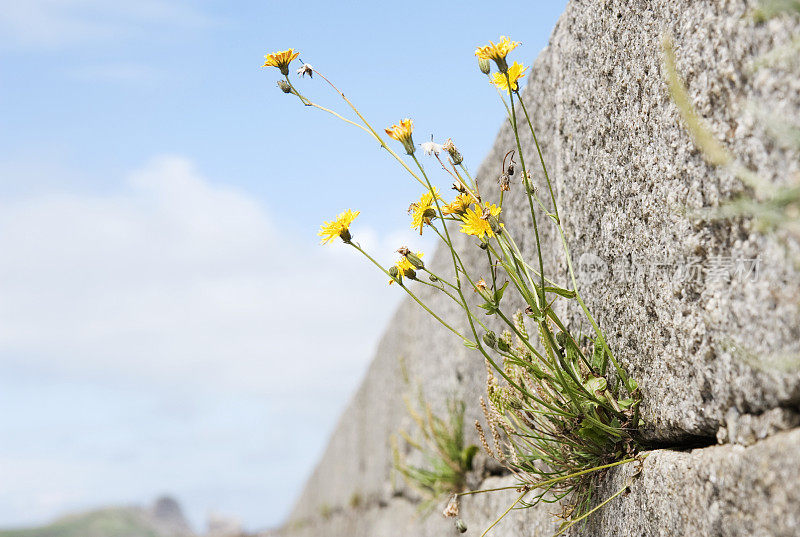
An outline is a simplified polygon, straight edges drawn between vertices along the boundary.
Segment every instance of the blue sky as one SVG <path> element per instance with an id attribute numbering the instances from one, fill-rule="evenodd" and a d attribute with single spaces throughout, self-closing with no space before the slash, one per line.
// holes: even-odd
<path id="1" fill-rule="evenodd" d="M 199 530 L 211 511 L 236 518 L 252 530 L 281 522 L 365 368 L 377 340 L 400 297 L 379 275 L 338 245 L 320 249 L 315 234 L 321 221 L 350 206 L 363 212 L 353 231 L 387 264 L 400 244 L 428 248 L 408 228 L 405 209 L 418 192 L 397 166 L 360 131 L 298 103 L 276 90 L 277 70 L 260 68 L 265 53 L 294 46 L 305 60 L 333 79 L 378 127 L 412 116 L 418 141 L 452 137 L 475 169 L 489 148 L 502 119 L 502 106 L 476 66 L 473 48 L 504 33 L 524 43 L 514 58 L 529 64 L 545 44 L 565 2 L 508 2 L 502 8 L 479 2 L 308 2 L 304 3 L 153 0 L 0 0 L 0 373 L 0 505 L 0 527 L 37 524 L 71 510 L 115 503 L 147 503 L 163 492 L 176 495 Z M 317 78 L 296 82 L 315 101 L 346 111 Z"/>

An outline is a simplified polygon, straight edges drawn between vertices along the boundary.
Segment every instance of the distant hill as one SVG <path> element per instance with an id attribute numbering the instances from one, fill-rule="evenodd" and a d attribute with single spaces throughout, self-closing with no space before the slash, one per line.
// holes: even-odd
<path id="1" fill-rule="evenodd" d="M 193 537 L 194 535 L 184 517 L 177 502 L 170 498 L 160 498 L 151 508 L 133 507 L 111 507 L 65 516 L 43 527 L 9 530 L 0 530 L 0 537 Z"/>

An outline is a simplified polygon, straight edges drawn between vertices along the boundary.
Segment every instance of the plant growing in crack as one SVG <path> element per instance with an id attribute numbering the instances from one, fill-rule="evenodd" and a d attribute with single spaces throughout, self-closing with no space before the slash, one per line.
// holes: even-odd
<path id="1" fill-rule="evenodd" d="M 401 258 L 388 267 L 379 262 L 354 239 L 351 226 L 360 213 L 348 209 L 320 229 L 323 244 L 339 238 L 371 262 L 430 315 L 487 364 L 488 402 L 482 401 L 494 447 L 490 448 L 485 434 L 480 431 L 485 449 L 517 477 L 518 498 L 503 514 L 543 502 L 560 501 L 563 507 L 561 532 L 585 518 L 625 490 L 621 490 L 597 505 L 594 493 L 597 481 L 607 468 L 641 460 L 639 435 L 641 394 L 638 384 L 617 360 L 600 325 L 591 314 L 580 293 L 553 187 L 519 83 L 529 69 L 516 61 L 509 65 L 507 57 L 519 44 L 506 37 L 475 50 L 480 69 L 494 85 L 506 109 L 516 147 L 500 162 L 499 194 L 490 201 L 470 173 L 462 155 L 450 138 L 441 144 L 432 141 L 421 144 L 423 152 L 432 157 L 457 192 L 453 200 L 446 204 L 430 173 L 417 158 L 412 119 L 404 119 L 381 132 L 370 123 L 357 108 L 324 74 L 304 63 L 297 74 L 315 76 L 332 88 L 354 114 L 351 119 L 300 94 L 289 76 L 289 64 L 298 54 L 291 50 L 268 55 L 265 66 L 277 67 L 284 77 L 278 84 L 282 92 L 296 96 L 304 106 L 320 109 L 360 129 L 387 151 L 421 187 L 420 198 L 410 205 L 411 227 L 421 234 L 427 230 L 438 237 L 452 265 L 449 275 L 434 273 L 418 253 L 404 246 L 397 250 Z M 440 458 L 434 473 L 405 466 L 405 473 L 430 493 L 464 486 L 455 469 L 463 470 L 472 456 L 455 434 L 457 428 L 427 412 L 418 415 L 420 428 L 429 432 Z M 513 187 L 525 193 L 530 227 L 514 230 L 506 225 L 504 209 L 505 193 Z M 457 304 L 464 314 L 459 325 L 438 315 L 417 293 L 419 288 L 429 288 Z M 559 238 L 565 266 L 548 270 L 545 266 L 540 228 L 551 225 Z M 593 329 L 590 337 L 574 333 L 557 312 L 571 308 Z M 525 258 L 514 235 L 524 232 L 536 247 L 533 262 Z M 465 249 L 480 249 L 487 263 L 478 269 L 464 262 Z M 525 305 L 523 311 L 510 311 L 508 292 L 513 292 Z M 529 131 L 533 141 L 530 154 L 521 145 L 520 130 Z M 525 160 L 532 154 L 541 168 L 535 180 Z M 453 425 L 463 420 L 463 406 L 449 409 Z M 383 135 L 402 144 L 406 159 L 393 150 Z M 569 283 L 555 281 L 560 272 L 567 272 Z M 460 491 L 457 497 L 488 491 Z M 499 336 L 492 327 L 497 324 L 504 327 Z M 543 200 L 538 193 L 546 189 L 549 199 Z"/>
<path id="2" fill-rule="evenodd" d="M 420 388 L 415 406 L 407 397 L 405 402 L 408 413 L 416 426 L 416 432 L 410 432 L 401 429 L 397 433 L 408 449 L 419 454 L 424 462 L 420 465 L 411 464 L 407 456 L 402 455 L 397 437 L 392 437 L 394 468 L 403 478 L 407 484 L 422 496 L 423 502 L 420 507 L 421 512 L 430 512 L 436 503 L 448 495 L 452 496 L 465 490 L 467 483 L 467 473 L 472 470 L 474 457 L 479 449 L 476 445 L 466 444 L 464 432 L 464 402 L 453 398 L 448 399 L 446 417 L 436 416 Z"/>

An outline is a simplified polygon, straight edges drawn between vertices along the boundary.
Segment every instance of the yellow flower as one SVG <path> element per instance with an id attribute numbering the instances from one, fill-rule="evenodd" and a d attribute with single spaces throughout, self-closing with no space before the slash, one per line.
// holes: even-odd
<path id="1" fill-rule="evenodd" d="M 398 262 L 394 265 L 397 270 L 397 281 L 401 282 L 404 276 L 411 279 L 416 279 L 416 273 L 415 268 L 409 261 L 406 256 L 402 256 Z M 417 258 L 421 258 L 424 256 L 423 252 L 416 252 Z M 391 284 L 395 282 L 394 278 L 388 282 Z"/>
<path id="2" fill-rule="evenodd" d="M 412 216 L 412 229 L 418 229 L 421 236 L 423 225 L 430 224 L 431 220 L 436 214 L 433 204 L 435 199 L 442 200 L 437 189 L 434 186 L 433 193 L 429 190 L 423 194 L 418 202 L 412 203 L 409 208 L 409 212 Z"/>
<path id="3" fill-rule="evenodd" d="M 349 231 L 349 226 L 360 213 L 360 211 L 353 211 L 349 209 L 338 215 L 334 221 L 324 223 L 317 235 L 322 237 L 321 243 L 324 244 L 329 242 L 338 236 L 346 243 L 350 243 L 351 235 Z"/>
<path id="4" fill-rule="evenodd" d="M 295 52 L 292 48 L 287 50 L 269 54 L 264 56 L 266 60 L 262 67 L 266 67 L 270 66 L 277 67 L 283 75 L 288 75 L 288 67 L 291 61 L 299 56 L 299 52 Z"/>
<path id="5" fill-rule="evenodd" d="M 458 194 L 454 200 L 450 203 L 444 206 L 442 210 L 445 215 L 455 214 L 456 215 L 460 215 L 466 212 L 467 209 L 471 203 L 472 199 L 470 195 L 464 194 Z"/>
<path id="6" fill-rule="evenodd" d="M 468 208 L 465 213 L 461 218 L 464 223 L 459 230 L 466 234 L 477 236 L 481 238 L 485 236 L 491 237 L 495 236 L 490 223 L 490 218 L 497 218 L 502 209 L 493 204 L 485 203 L 483 207 L 475 204 L 473 208 Z"/>
<path id="7" fill-rule="evenodd" d="M 518 81 L 525 76 L 525 72 L 528 68 L 515 61 L 508 69 L 508 77 L 511 83 L 511 91 L 517 91 L 518 87 Z M 494 73 L 492 77 L 492 83 L 500 89 L 510 93 L 507 82 L 505 73 Z"/>
<path id="8" fill-rule="evenodd" d="M 521 43 L 511 41 L 507 36 L 502 36 L 497 44 L 490 41 L 489 45 L 476 48 L 475 55 L 480 59 L 493 60 L 497 65 L 499 70 L 503 72 L 508 68 L 505 59 L 508 53 L 519 45 Z"/>
<path id="9" fill-rule="evenodd" d="M 393 125 L 389 128 L 385 129 L 386 134 L 390 137 L 402 143 L 407 153 L 410 155 L 414 154 L 415 149 L 412 137 L 413 127 L 412 119 L 406 118 L 400 121 L 398 125 Z"/>

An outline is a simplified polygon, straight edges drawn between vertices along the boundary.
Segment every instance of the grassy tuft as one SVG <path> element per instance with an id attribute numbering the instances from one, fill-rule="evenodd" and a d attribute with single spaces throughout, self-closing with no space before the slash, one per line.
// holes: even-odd
<path id="1" fill-rule="evenodd" d="M 473 445 L 466 445 L 464 438 L 464 416 L 465 406 L 463 402 L 451 398 L 447 404 L 447 416 L 443 418 L 435 416 L 420 390 L 416 407 L 406 399 L 406 407 L 416 426 L 415 435 L 403 430 L 398 431 L 399 436 L 410 450 L 421 454 L 425 464 L 418 466 L 408 463 L 407 458 L 402 456 L 396 437 L 393 442 L 394 468 L 401 475 L 408 485 L 418 492 L 424 499 L 421 509 L 427 511 L 444 496 L 462 492 L 466 486 L 467 473 L 472 470 L 473 459 L 479 447 Z"/>

